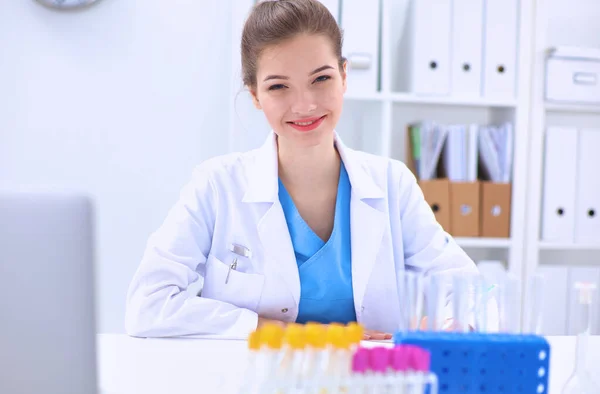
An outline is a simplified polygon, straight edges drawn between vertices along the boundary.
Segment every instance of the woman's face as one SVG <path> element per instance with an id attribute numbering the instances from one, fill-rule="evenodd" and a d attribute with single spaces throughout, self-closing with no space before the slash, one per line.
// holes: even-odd
<path id="1" fill-rule="evenodd" d="M 269 124 L 280 138 L 300 146 L 312 146 L 329 140 L 342 112 L 343 96 L 346 90 L 345 64 L 344 71 L 340 72 L 337 58 L 334 54 L 330 40 L 320 35 L 300 35 L 278 45 L 266 48 L 258 59 L 257 68 L 257 85 L 253 95 L 255 105 L 264 112 Z"/>

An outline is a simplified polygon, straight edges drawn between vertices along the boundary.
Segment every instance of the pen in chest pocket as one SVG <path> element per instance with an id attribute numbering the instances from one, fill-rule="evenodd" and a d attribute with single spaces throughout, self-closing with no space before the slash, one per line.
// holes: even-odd
<path id="1" fill-rule="evenodd" d="M 237 244 L 231 244 L 229 248 L 230 251 L 236 255 L 248 258 L 251 257 L 251 251 L 247 247 Z M 236 270 L 237 268 L 238 261 L 238 257 L 235 257 L 232 263 L 230 264 L 228 272 L 225 280 L 225 284 L 227 284 L 230 276 L 231 270 Z"/>
<path id="2" fill-rule="evenodd" d="M 233 264 L 230 264 L 228 272 L 226 277 L 225 284 L 229 283 L 228 282 L 229 276 L 231 272 L 231 270 L 236 270 L 237 266 L 237 258 L 235 258 L 232 263 Z"/>

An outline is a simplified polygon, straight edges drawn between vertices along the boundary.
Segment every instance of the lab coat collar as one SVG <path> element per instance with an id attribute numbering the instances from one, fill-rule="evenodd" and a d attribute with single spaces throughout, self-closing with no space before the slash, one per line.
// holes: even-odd
<path id="1" fill-rule="evenodd" d="M 271 130 L 264 144 L 254 152 L 254 156 L 247 168 L 248 182 L 246 191 L 243 198 L 243 202 L 275 202 L 278 198 L 278 167 L 277 144 L 277 135 Z M 383 190 L 374 182 L 367 170 L 367 166 L 360 153 L 346 146 L 338 134 L 334 130 L 334 141 L 347 172 L 350 180 L 353 194 L 360 199 L 381 199 L 385 197 Z"/>

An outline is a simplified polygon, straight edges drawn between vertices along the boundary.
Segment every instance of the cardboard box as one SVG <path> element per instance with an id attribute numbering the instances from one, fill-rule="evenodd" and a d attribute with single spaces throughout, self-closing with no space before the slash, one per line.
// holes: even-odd
<path id="1" fill-rule="evenodd" d="M 451 223 L 450 220 L 450 182 L 446 179 L 433 179 L 435 180 L 419 181 L 419 185 L 423 192 L 426 201 L 427 201 L 435 215 L 436 219 L 445 231 L 449 232 Z"/>
<path id="2" fill-rule="evenodd" d="M 480 214 L 481 186 L 481 182 L 450 182 L 450 235 L 457 237 L 477 237 L 481 235 L 480 226 Z"/>
<path id="3" fill-rule="evenodd" d="M 511 200 L 512 192 L 512 185 L 509 183 L 502 183 L 482 182 L 481 189 L 481 199 L 482 203 L 481 220 L 481 236 L 486 237 L 493 237 L 506 238 L 510 237 Z"/>

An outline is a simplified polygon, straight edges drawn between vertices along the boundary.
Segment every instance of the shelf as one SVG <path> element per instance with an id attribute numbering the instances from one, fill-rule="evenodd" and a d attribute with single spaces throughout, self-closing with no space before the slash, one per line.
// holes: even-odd
<path id="1" fill-rule="evenodd" d="M 600 244 L 586 244 L 566 243 L 556 242 L 540 241 L 537 247 L 541 250 L 552 250 L 561 251 L 559 250 L 567 251 L 571 250 L 588 251 L 600 251 Z"/>
<path id="2" fill-rule="evenodd" d="M 344 95 L 344 99 L 348 100 L 357 101 L 386 101 L 386 97 L 385 95 L 379 92 L 375 92 L 377 93 L 359 94 L 361 95 L 353 94 L 348 94 L 348 93 Z"/>
<path id="3" fill-rule="evenodd" d="M 514 108 L 517 104 L 516 100 L 493 100 L 481 98 L 456 97 L 448 96 L 420 96 L 408 93 L 392 93 L 388 94 L 382 93 L 371 93 L 362 95 L 350 94 L 345 94 L 345 99 L 359 101 L 387 101 L 395 103 L 415 104 L 436 105 L 456 106 L 490 108 L 488 107 L 507 108 Z"/>
<path id="4" fill-rule="evenodd" d="M 511 238 L 495 238 L 473 237 L 455 237 L 456 242 L 462 247 L 467 248 L 510 248 L 511 244 Z"/>
<path id="5" fill-rule="evenodd" d="M 583 113 L 600 114 L 600 105 L 586 104 L 569 104 L 555 103 L 547 102 L 545 105 L 546 111 L 553 112 L 579 113 Z"/>
<path id="6" fill-rule="evenodd" d="M 476 107 L 492 107 L 511 108 L 516 107 L 516 100 L 492 100 L 481 98 L 467 98 L 447 96 L 419 96 L 411 94 L 399 93 L 394 93 L 389 95 L 390 101 L 398 103 L 408 103 L 419 104 L 440 105 L 461 106 Z"/>

